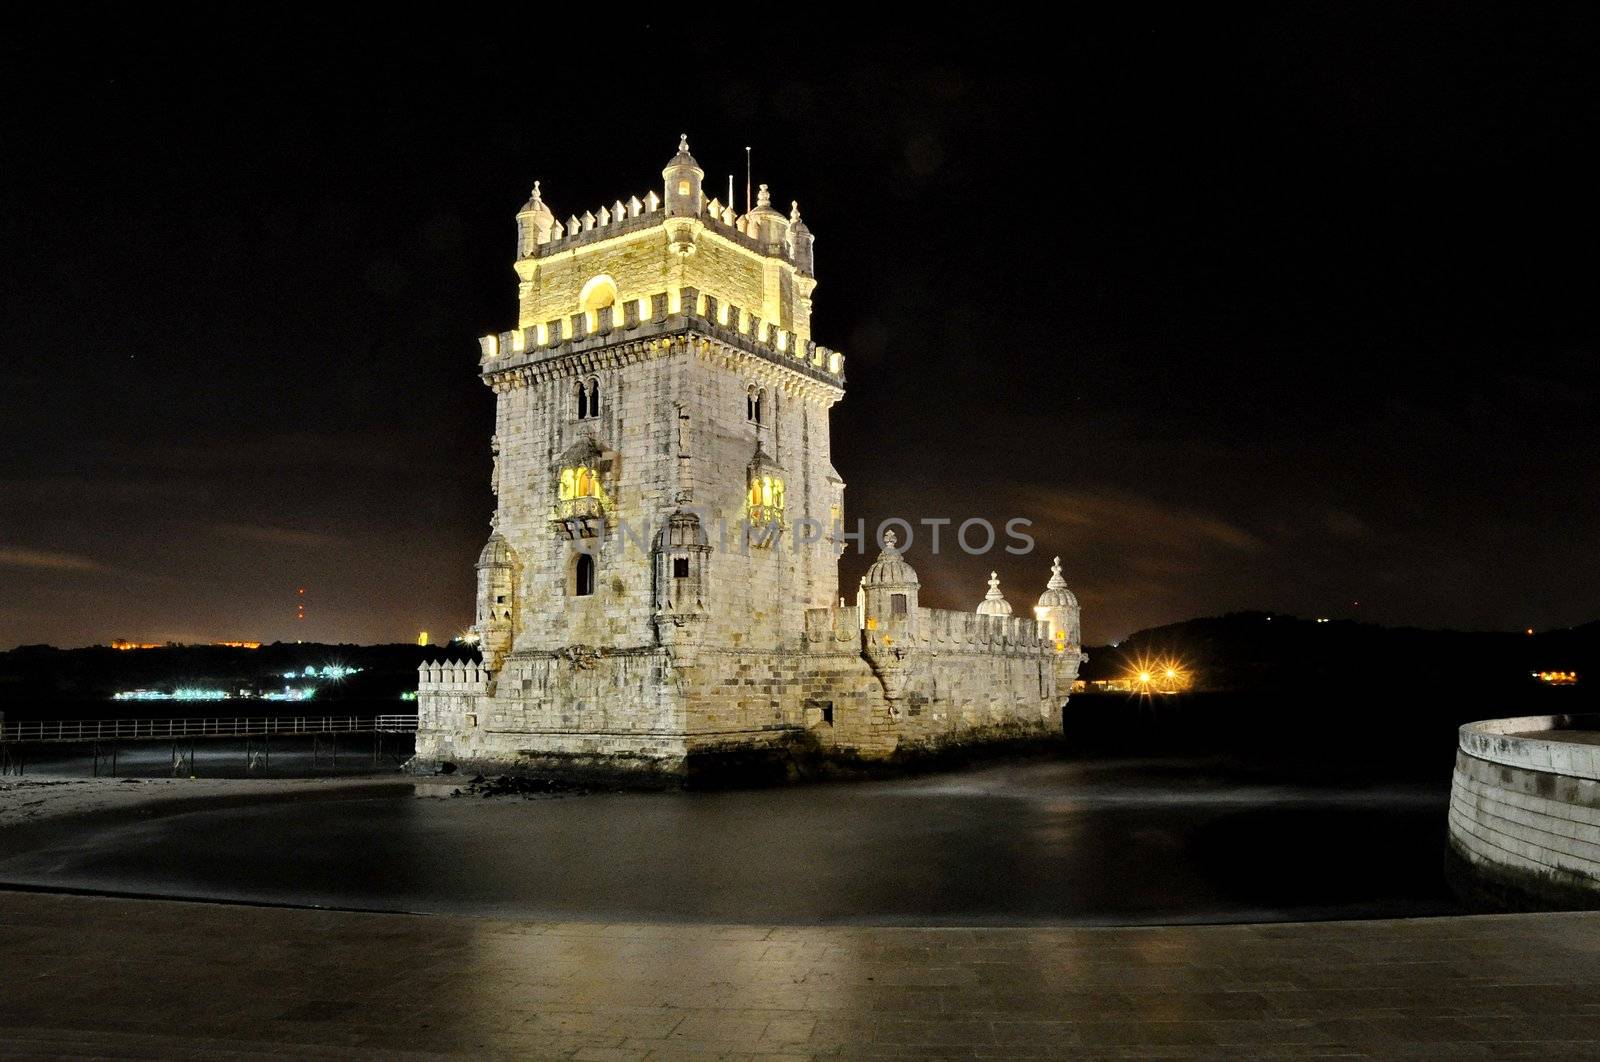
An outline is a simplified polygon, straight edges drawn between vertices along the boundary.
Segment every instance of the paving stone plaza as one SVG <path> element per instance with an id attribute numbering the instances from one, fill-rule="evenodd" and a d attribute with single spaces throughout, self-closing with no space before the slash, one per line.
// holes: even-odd
<path id="1" fill-rule="evenodd" d="M 0 892 L 0 937 L 7 963 L 0 1003 L 0 1055 L 9 1058 L 425 1058 L 451 1056 L 595 1060 L 811 1058 L 1600 1058 L 1600 914 L 1574 913 L 1388 921 L 1131 929 L 804 927 L 679 924 L 583 924 L 389 915 Z"/>

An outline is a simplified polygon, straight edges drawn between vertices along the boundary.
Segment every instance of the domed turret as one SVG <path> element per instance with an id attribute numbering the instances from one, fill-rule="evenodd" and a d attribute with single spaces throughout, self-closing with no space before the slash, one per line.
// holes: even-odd
<path id="1" fill-rule="evenodd" d="M 480 553 L 477 564 L 478 592 L 476 629 L 485 666 L 492 670 L 498 668 L 499 661 L 510 648 L 514 633 L 519 559 L 515 551 L 502 535 L 496 533 L 491 535 Z"/>
<path id="2" fill-rule="evenodd" d="M 518 258 L 524 258 L 533 254 L 536 247 L 549 241 L 555 224 L 555 216 L 542 199 L 540 183 L 536 181 L 533 187 L 530 199 L 517 214 L 518 240 Z"/>
<path id="3" fill-rule="evenodd" d="M 984 600 L 977 607 L 976 611 L 978 615 L 997 616 L 1010 616 L 1013 612 L 1012 607 L 1001 594 L 997 572 L 992 571 L 988 584 L 989 588 Z"/>
<path id="4" fill-rule="evenodd" d="M 915 572 L 896 548 L 897 538 L 893 529 L 883 534 L 884 548 L 863 577 L 858 595 L 858 610 L 864 641 L 863 652 L 883 685 L 885 696 L 892 701 L 901 697 L 908 684 L 907 660 L 916 650 L 919 581 Z"/>
<path id="5" fill-rule="evenodd" d="M 763 183 L 758 186 L 755 205 L 745 217 L 745 231 L 755 240 L 774 251 L 787 239 L 787 220 L 779 211 L 773 208 L 768 185 Z"/>
<path id="6" fill-rule="evenodd" d="M 515 566 L 516 560 L 515 552 L 502 535 L 496 533 L 491 535 L 480 553 L 477 563 L 477 569 L 494 568 L 511 568 Z"/>
<path id="7" fill-rule="evenodd" d="M 1068 588 L 1062 574 L 1060 559 L 1058 555 L 1053 561 L 1051 577 L 1034 610 L 1036 619 L 1050 624 L 1050 636 L 1059 650 L 1081 646 L 1080 606 L 1075 596 Z"/>
<path id="8" fill-rule="evenodd" d="M 813 250 L 814 238 L 809 229 L 802 221 L 797 201 L 793 201 L 787 229 L 786 244 L 787 250 L 798 272 L 804 276 L 814 276 L 814 254 Z"/>
<path id="9" fill-rule="evenodd" d="M 664 183 L 663 201 L 668 216 L 698 216 L 702 211 L 704 204 L 702 185 L 704 172 L 690 153 L 686 134 L 681 134 L 677 153 L 662 171 Z"/>
<path id="10" fill-rule="evenodd" d="M 897 534 L 891 529 L 884 532 L 884 547 L 876 561 L 870 566 L 862 579 L 862 587 L 869 589 L 918 589 L 921 585 L 914 570 L 896 548 Z"/>

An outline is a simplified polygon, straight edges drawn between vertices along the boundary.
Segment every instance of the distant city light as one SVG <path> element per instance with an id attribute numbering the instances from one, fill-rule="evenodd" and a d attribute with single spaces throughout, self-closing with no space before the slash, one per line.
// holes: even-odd
<path id="1" fill-rule="evenodd" d="M 1533 677 L 1544 683 L 1552 685 L 1573 685 L 1577 683 L 1579 677 L 1575 671 L 1541 671 L 1532 673 Z"/>
<path id="2" fill-rule="evenodd" d="M 429 643 L 429 632 L 425 630 L 419 631 L 416 645 L 421 646 L 427 646 Z"/>
<path id="3" fill-rule="evenodd" d="M 224 690 L 216 689 L 181 687 L 170 692 L 166 691 L 141 689 L 114 693 L 113 700 L 136 701 L 212 701 L 232 699 L 233 695 Z"/>
<path id="4" fill-rule="evenodd" d="M 314 698 L 316 691 L 314 687 L 285 687 L 281 690 L 261 693 L 261 699 L 271 701 L 283 701 L 296 702 L 310 700 Z"/>

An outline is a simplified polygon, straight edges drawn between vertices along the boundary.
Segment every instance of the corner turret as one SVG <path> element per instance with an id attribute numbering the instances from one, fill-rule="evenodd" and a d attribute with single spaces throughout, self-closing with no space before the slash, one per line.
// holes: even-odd
<path id="1" fill-rule="evenodd" d="M 1052 572 L 1046 590 L 1040 597 L 1034 610 L 1036 619 L 1049 624 L 1049 636 L 1058 652 L 1081 648 L 1081 626 L 1079 602 L 1068 588 L 1062 574 L 1060 556 L 1053 559 Z"/>
<path id="2" fill-rule="evenodd" d="M 542 199 L 540 182 L 535 181 L 530 199 L 517 214 L 518 245 L 517 252 L 519 259 L 534 255 L 536 246 L 549 242 L 556 223 L 554 214 Z"/>
<path id="3" fill-rule="evenodd" d="M 704 171 L 690 153 L 686 134 L 681 134 L 677 153 L 662 171 L 664 186 L 663 202 L 668 217 L 694 217 L 701 214 L 705 203 L 702 186 Z"/>

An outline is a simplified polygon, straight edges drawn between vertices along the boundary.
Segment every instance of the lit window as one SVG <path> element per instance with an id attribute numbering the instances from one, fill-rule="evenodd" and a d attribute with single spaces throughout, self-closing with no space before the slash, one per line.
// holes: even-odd
<path id="1" fill-rule="evenodd" d="M 563 503 L 580 502 L 586 499 L 598 499 L 600 495 L 600 484 L 597 472 L 593 469 L 586 466 L 577 466 L 561 469 L 558 486 L 558 500 Z"/>
<path id="2" fill-rule="evenodd" d="M 764 524 L 782 521 L 784 507 L 784 483 L 780 477 L 762 474 L 751 478 L 747 499 L 750 521 L 756 524 Z"/>
<path id="3" fill-rule="evenodd" d="M 615 282 L 609 275 L 599 275 L 586 282 L 580 293 L 580 309 L 592 314 L 600 309 L 614 306 L 617 301 L 618 290 Z"/>
<path id="4" fill-rule="evenodd" d="M 689 179 L 681 179 L 678 185 L 678 194 L 681 196 L 687 196 L 691 194 L 691 185 Z"/>

